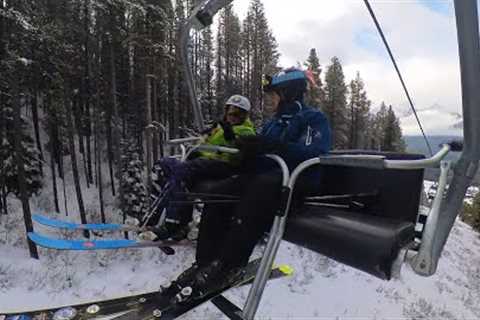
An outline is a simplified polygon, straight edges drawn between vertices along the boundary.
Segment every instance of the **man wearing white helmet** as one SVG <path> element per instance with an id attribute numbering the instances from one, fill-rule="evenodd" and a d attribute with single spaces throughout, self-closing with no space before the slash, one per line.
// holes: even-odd
<path id="1" fill-rule="evenodd" d="M 240 160 L 238 156 L 221 152 L 203 151 L 193 155 L 194 159 L 183 162 L 173 158 L 164 158 L 155 163 L 152 172 L 152 188 L 151 193 L 153 200 L 161 199 L 153 216 L 148 219 L 147 225 L 154 226 L 158 223 L 162 210 L 166 209 L 166 222 L 153 231 L 158 241 L 167 239 L 180 240 L 187 236 L 189 229 L 188 225 L 192 218 L 193 207 L 189 205 L 169 205 L 170 200 L 188 200 L 184 197 L 176 194 L 191 190 L 197 182 L 205 180 L 213 180 L 226 178 L 237 172 Z M 204 144 L 229 147 L 234 147 L 236 138 L 246 136 L 255 135 L 255 130 L 249 116 L 251 105 L 249 99 L 240 95 L 233 95 L 226 101 L 223 118 L 204 133 Z"/>
<path id="2" fill-rule="evenodd" d="M 222 121 L 220 121 L 207 131 L 208 135 L 204 143 L 221 146 L 234 147 L 236 138 L 242 136 L 254 135 L 255 133 L 252 123 L 249 118 L 249 114 L 251 107 L 249 99 L 241 95 L 233 95 L 225 102 L 225 109 Z M 214 152 L 202 152 L 201 155 L 204 158 L 235 162 L 237 159 L 230 154 Z"/>

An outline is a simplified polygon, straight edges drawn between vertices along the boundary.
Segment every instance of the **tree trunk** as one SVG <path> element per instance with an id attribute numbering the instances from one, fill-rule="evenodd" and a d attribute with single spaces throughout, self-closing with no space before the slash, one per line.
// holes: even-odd
<path id="1" fill-rule="evenodd" d="M 80 218 L 82 224 L 86 224 L 87 222 L 85 209 L 83 201 L 82 193 L 78 168 L 77 164 L 75 147 L 74 136 L 74 128 L 72 116 L 72 108 L 70 96 L 70 92 L 69 88 L 65 88 L 64 93 L 64 100 L 66 111 L 68 125 L 68 134 L 69 146 L 71 158 L 72 170 L 73 174 L 77 200 L 79 208 Z M 85 230 L 84 234 L 87 238 L 89 235 L 88 231 Z M 67 79 L 64 79 L 66 84 Z"/>
<path id="2" fill-rule="evenodd" d="M 99 202 L 100 206 L 101 218 L 102 223 L 106 222 L 104 203 L 103 190 L 102 166 L 101 156 L 101 152 L 102 146 L 101 139 L 99 139 L 98 119 L 95 117 L 94 131 L 94 135 L 97 142 L 97 145 L 95 149 L 96 167 L 96 177 L 99 195 Z M 97 96 L 97 101 L 99 104 L 99 99 Z"/>
<path id="3" fill-rule="evenodd" d="M 109 114 L 107 118 L 108 119 L 106 131 L 107 137 L 107 147 L 108 159 L 109 171 L 111 188 L 112 192 L 112 196 L 116 196 L 115 187 L 114 175 L 113 164 L 113 155 L 112 138 L 111 117 L 111 113 L 109 110 Z"/>
<path id="4" fill-rule="evenodd" d="M 90 15 L 89 10 L 90 0 L 85 0 L 84 8 L 85 24 L 84 33 L 85 31 L 85 87 L 84 91 L 85 95 L 84 99 L 85 105 L 85 115 L 86 115 L 84 124 L 85 128 L 86 149 L 87 155 L 87 174 L 86 178 L 87 182 L 87 188 L 89 183 L 93 183 L 92 168 L 91 141 L 91 127 L 90 104 L 90 68 L 89 45 L 89 33 Z"/>
<path id="5" fill-rule="evenodd" d="M 14 102 L 15 144 L 15 159 L 17 166 L 18 180 L 20 195 L 20 199 L 22 203 L 23 213 L 26 232 L 34 232 L 29 202 L 29 197 L 27 193 L 26 186 L 23 153 L 21 138 L 21 108 L 20 101 L 19 82 L 20 80 L 18 74 L 11 84 Z M 31 240 L 27 238 L 28 245 L 31 257 L 37 259 L 39 258 L 36 245 Z"/>
<path id="6" fill-rule="evenodd" d="M 63 191 L 64 203 L 65 215 L 68 216 L 69 214 L 68 206 L 68 202 L 66 188 L 65 176 L 63 176 L 62 181 Z M 62 168 L 63 166 L 63 157 L 62 159 Z"/>
<path id="7" fill-rule="evenodd" d="M 146 137 L 146 164 L 147 186 L 147 190 L 150 190 L 152 181 L 151 180 L 151 176 L 150 171 L 152 167 L 152 136 L 156 133 L 151 129 L 144 130 Z M 146 102 L 147 100 L 146 120 L 147 128 L 152 122 L 152 94 L 151 85 L 154 76 L 146 74 Z"/>
<path id="8" fill-rule="evenodd" d="M 40 154 L 40 158 L 39 167 L 42 177 L 43 177 L 43 161 L 44 159 L 40 137 L 39 123 L 38 114 L 38 93 L 36 89 L 33 93 L 31 108 L 32 106 L 32 112 L 34 129 L 35 137 L 37 148 L 39 150 Z"/>
<path id="9" fill-rule="evenodd" d="M 6 45 L 7 41 L 6 39 L 8 35 L 7 28 L 7 22 L 6 24 L 7 19 L 3 16 L 0 16 L 0 61 L 2 61 L 5 55 L 6 49 Z M 2 1 L 0 1 L 0 9 L 6 10 L 6 2 Z"/>
<path id="10" fill-rule="evenodd" d="M 89 187 L 88 174 L 87 170 L 86 155 L 83 138 L 85 129 L 84 131 L 83 106 L 83 93 L 79 97 L 75 95 L 72 100 L 73 106 L 73 111 L 77 113 L 74 114 L 78 114 L 79 119 L 77 121 L 77 132 L 79 147 L 79 151 L 82 156 L 82 161 L 84 173 L 86 178 L 86 184 L 88 189 Z M 74 128 L 71 129 L 74 130 Z"/>
<path id="11" fill-rule="evenodd" d="M 103 192 L 102 162 L 101 155 L 103 143 L 100 137 L 100 130 L 99 128 L 101 116 L 101 112 L 100 108 L 101 102 L 100 88 L 101 68 L 102 63 L 101 58 L 101 44 L 98 38 L 97 45 L 98 58 L 97 60 L 95 81 L 96 85 L 96 94 L 94 107 L 94 140 L 95 142 L 94 147 L 95 169 L 95 180 L 97 185 L 99 196 L 99 203 L 100 207 L 101 219 L 102 223 L 106 223 Z"/>
<path id="12" fill-rule="evenodd" d="M 158 113 L 157 87 L 157 82 L 155 78 L 151 80 L 153 80 L 152 91 L 152 102 L 153 100 L 152 107 L 152 117 L 153 121 L 157 121 L 160 122 L 160 119 Z M 152 138 L 153 150 L 152 148 L 153 158 L 153 162 L 156 162 L 158 160 L 159 150 L 159 134 L 160 130 L 156 130 L 152 131 L 153 138 L 152 136 Z"/>
<path id="13" fill-rule="evenodd" d="M 112 127 L 112 136 L 113 142 L 116 147 L 112 148 L 113 153 L 113 157 L 116 163 L 116 167 L 117 177 L 119 181 L 121 176 L 120 145 L 120 127 L 118 110 L 117 95 L 116 78 L 115 55 L 113 46 L 115 42 L 110 43 L 110 56 L 111 78 L 111 87 L 112 109 L 112 115 L 111 119 Z M 119 188 L 120 206 L 120 210 L 123 211 L 124 206 L 123 191 L 120 184 Z"/>
<path id="14" fill-rule="evenodd" d="M 60 212 L 58 197 L 58 193 L 56 181 L 55 164 L 55 149 L 54 145 L 51 140 L 50 145 L 51 148 L 50 153 L 50 164 L 52 176 L 52 182 L 54 199 L 55 209 L 57 213 L 61 213 Z M 55 133 L 53 121 L 49 120 L 49 127 L 50 131 L 51 139 Z"/>
<path id="15" fill-rule="evenodd" d="M 6 188 L 3 183 L 1 184 L 0 185 L 0 215 L 2 214 L 7 215 L 8 213 L 7 207 L 6 192 Z"/>

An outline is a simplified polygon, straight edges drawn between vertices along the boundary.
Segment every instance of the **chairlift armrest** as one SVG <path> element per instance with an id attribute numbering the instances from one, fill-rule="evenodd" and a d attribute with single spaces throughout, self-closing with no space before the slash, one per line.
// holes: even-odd
<path id="1" fill-rule="evenodd" d="M 438 167 L 440 163 L 448 153 L 452 147 L 448 144 L 444 144 L 440 150 L 436 154 L 429 158 L 420 160 L 385 160 L 385 168 L 410 170 L 415 169 L 422 169 L 430 167 Z"/>
<path id="2" fill-rule="evenodd" d="M 203 138 L 201 137 L 185 137 L 187 138 L 172 139 L 167 141 L 166 143 L 169 145 L 177 145 L 187 143 L 191 143 L 200 141 Z"/>
<path id="3" fill-rule="evenodd" d="M 318 163 L 322 165 L 333 165 L 353 167 L 359 167 L 375 169 L 385 169 L 385 157 L 377 155 L 336 155 L 334 156 L 322 156 L 318 157 Z"/>
<path id="4" fill-rule="evenodd" d="M 201 144 L 196 147 L 196 150 L 207 151 L 215 152 L 219 152 L 226 153 L 235 154 L 239 152 L 239 150 L 235 148 L 221 146 L 205 144 Z"/>

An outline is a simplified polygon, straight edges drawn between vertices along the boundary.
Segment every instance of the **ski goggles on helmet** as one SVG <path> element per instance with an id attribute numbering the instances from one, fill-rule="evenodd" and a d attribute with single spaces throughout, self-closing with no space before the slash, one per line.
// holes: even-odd
<path id="1" fill-rule="evenodd" d="M 299 82 L 306 82 L 307 78 L 304 71 L 293 69 L 295 70 L 291 70 L 283 71 L 272 77 L 273 76 L 264 75 L 262 82 L 263 91 L 266 92 L 274 91 L 275 89 L 279 89 L 288 87 L 293 84 Z"/>

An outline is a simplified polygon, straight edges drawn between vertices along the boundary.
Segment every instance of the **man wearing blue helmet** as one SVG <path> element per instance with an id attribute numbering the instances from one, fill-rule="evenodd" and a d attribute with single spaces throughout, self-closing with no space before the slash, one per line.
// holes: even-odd
<path id="1" fill-rule="evenodd" d="M 304 105 L 303 97 L 307 89 L 307 75 L 302 70 L 290 69 L 271 77 L 267 77 L 263 83 L 265 108 L 275 115 L 263 125 L 260 135 L 245 137 L 237 140 L 237 146 L 244 158 L 244 173 L 220 182 L 212 192 L 240 196 L 240 202 L 236 204 L 207 204 L 203 211 L 197 247 L 196 260 L 192 267 L 183 272 L 170 286 L 162 291 L 164 295 L 176 295 L 182 288 L 191 287 L 193 297 L 206 293 L 228 275 L 246 264 L 256 244 L 271 227 L 282 191 L 281 186 L 282 175 L 277 164 L 270 159 L 258 156 L 267 153 L 276 153 L 284 159 L 291 171 L 299 164 L 306 160 L 328 152 L 330 148 L 330 128 L 326 117 L 319 111 Z M 313 173 L 302 176 L 295 189 L 294 198 L 299 199 L 320 183 Z"/>

